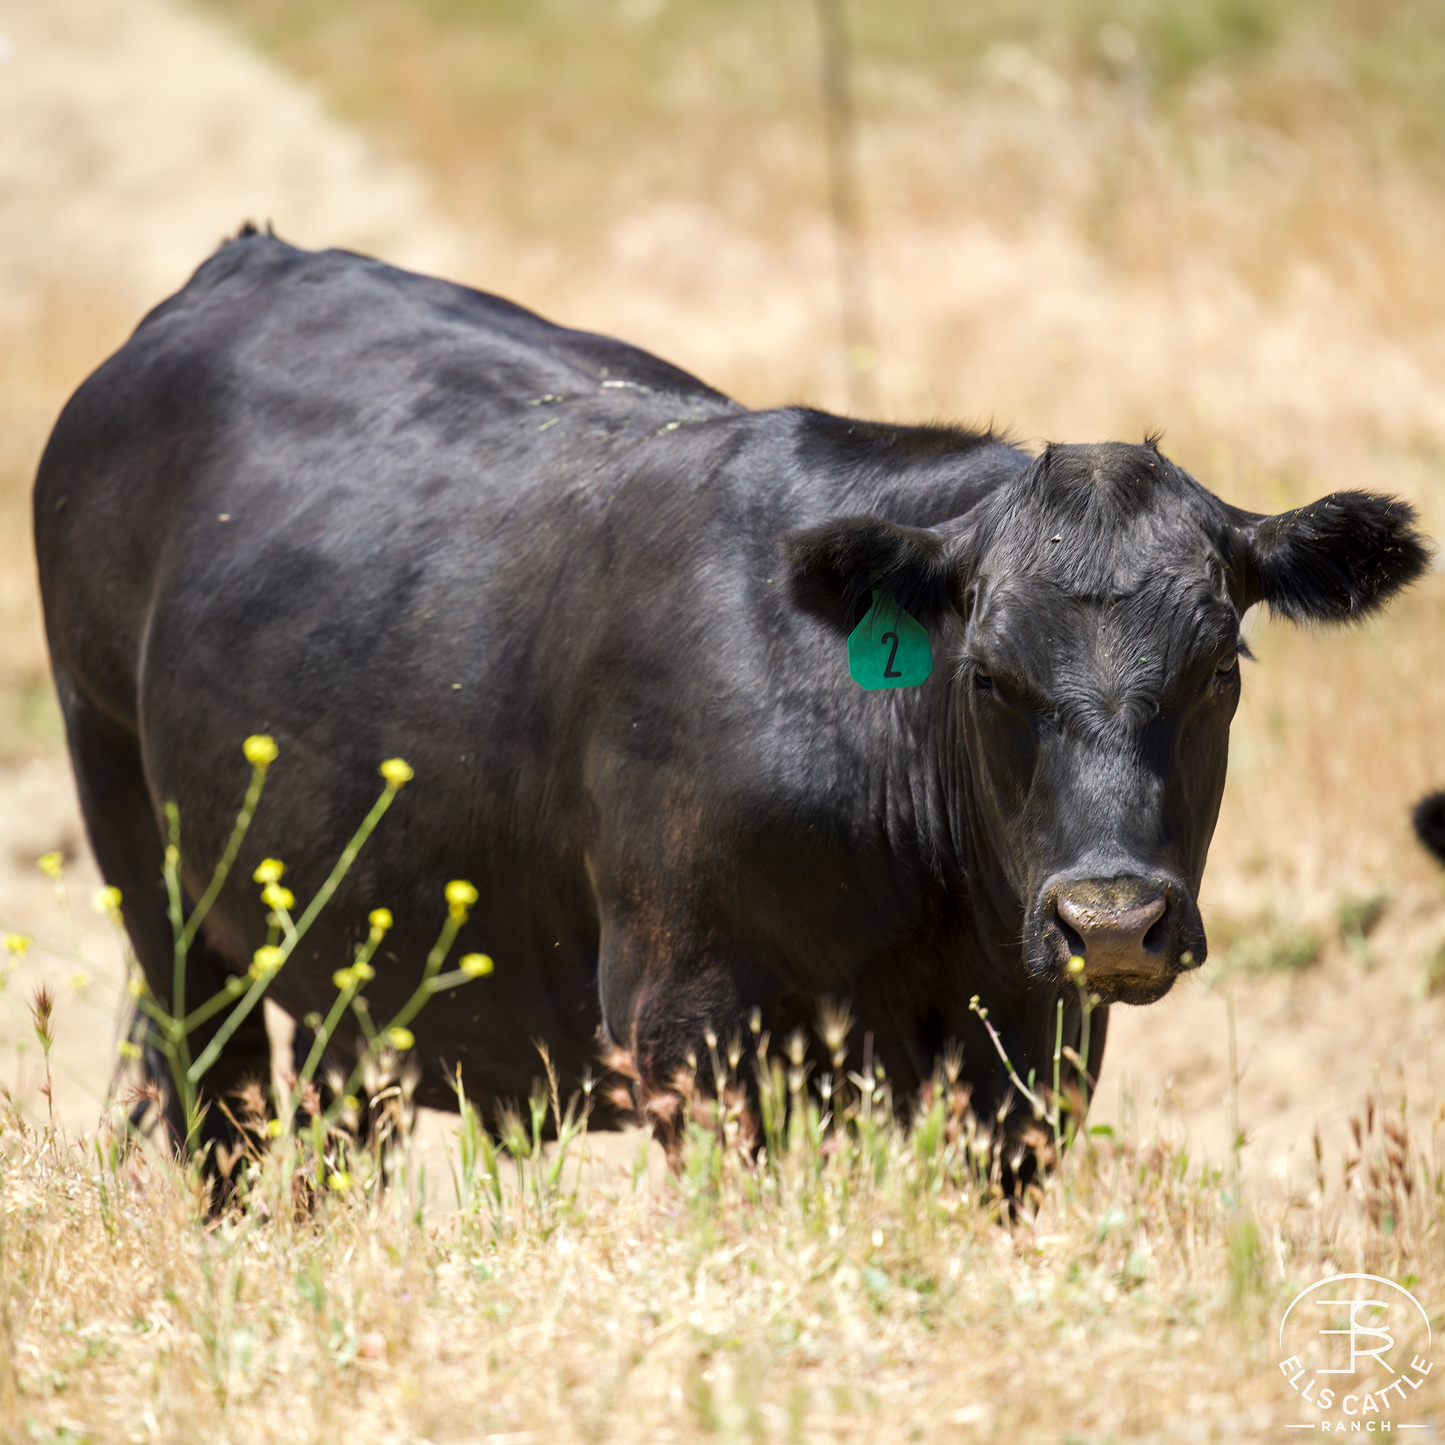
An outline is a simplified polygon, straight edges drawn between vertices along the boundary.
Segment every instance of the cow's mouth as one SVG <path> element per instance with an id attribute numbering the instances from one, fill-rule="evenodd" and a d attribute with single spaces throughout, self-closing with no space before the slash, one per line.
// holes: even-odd
<path id="1" fill-rule="evenodd" d="M 1187 890 L 1177 880 L 1124 874 L 1106 878 L 1053 879 L 1040 893 L 1040 918 L 1044 947 L 1062 977 L 1082 983 L 1104 1003 L 1148 1004 L 1166 995 L 1179 973 L 1202 964 L 1205 952 L 1202 927 Z"/>

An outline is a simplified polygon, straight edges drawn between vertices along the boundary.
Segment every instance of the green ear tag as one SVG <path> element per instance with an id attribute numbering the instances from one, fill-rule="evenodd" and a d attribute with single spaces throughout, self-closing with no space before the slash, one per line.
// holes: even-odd
<path id="1" fill-rule="evenodd" d="M 920 686 L 931 674 L 933 662 L 928 631 L 882 589 L 874 589 L 872 606 L 848 638 L 849 672 L 854 681 L 867 690 Z"/>

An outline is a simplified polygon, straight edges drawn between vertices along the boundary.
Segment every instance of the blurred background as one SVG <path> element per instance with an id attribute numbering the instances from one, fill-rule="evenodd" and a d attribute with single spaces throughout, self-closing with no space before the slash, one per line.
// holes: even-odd
<path id="1" fill-rule="evenodd" d="M 1165 451 L 1230 502 L 1276 511 L 1341 486 L 1385 490 L 1412 499 L 1437 537 L 1445 520 L 1445 2 L 1413 0 L 843 0 L 851 132 L 825 104 L 825 5 L 818 0 L 0 0 L 0 928 L 82 945 L 97 965 L 83 988 L 74 963 L 29 950 L 0 998 L 0 1077 L 38 1110 L 36 1049 L 23 1027 L 29 988 L 42 977 L 59 987 L 57 1104 L 75 1125 L 89 1125 L 113 1055 L 114 941 L 87 905 L 93 887 L 46 665 L 29 539 L 28 488 L 48 429 L 70 390 L 228 234 L 249 218 L 304 246 L 344 245 L 503 293 L 565 324 L 609 332 L 656 351 L 755 407 L 801 402 L 901 419 L 994 422 L 1027 445 L 1163 432 Z M 1302 631 L 1258 617 L 1205 896 L 1211 963 L 1154 1009 L 1117 1011 L 1099 1110 L 1185 1131 L 1218 1159 L 1229 1146 L 1227 994 L 1234 997 L 1246 1161 L 1269 1178 L 1303 1174 L 1314 1123 L 1339 1136 L 1369 1090 L 1408 1091 L 1412 1109 L 1437 1118 L 1431 1042 L 1445 1018 L 1445 890 L 1408 830 L 1408 805 L 1445 779 L 1445 578 L 1438 570 L 1384 617 L 1352 632 Z M 33 860 L 53 848 L 69 858 L 70 926 Z M 839 296 L 837 160 L 845 138 L 842 212 L 854 286 Z"/>

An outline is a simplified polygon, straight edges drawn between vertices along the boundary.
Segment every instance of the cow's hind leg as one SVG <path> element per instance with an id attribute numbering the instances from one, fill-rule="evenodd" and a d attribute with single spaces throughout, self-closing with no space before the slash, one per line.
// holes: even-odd
<path id="1" fill-rule="evenodd" d="M 121 890 L 124 924 L 151 993 L 164 1005 L 173 989 L 173 942 L 163 875 L 164 839 L 146 783 L 138 738 L 85 700 L 62 674 L 57 679 L 81 806 L 94 854 L 105 882 Z M 234 1131 L 217 1103 L 254 1078 L 266 1088 L 270 1075 L 270 1047 L 261 1007 L 256 1008 L 238 1028 L 201 1082 L 202 1096 L 210 1101 L 201 1130 L 199 1145 L 232 1145 Z M 223 989 L 237 969 L 199 937 L 190 950 L 186 975 L 186 1002 L 191 1010 Z M 148 1051 L 149 1069 L 166 1092 L 168 1121 L 177 1138 L 183 1137 L 180 1100 L 161 1054 Z M 192 1057 L 198 1057 L 226 1016 L 225 1010 L 189 1035 Z"/>

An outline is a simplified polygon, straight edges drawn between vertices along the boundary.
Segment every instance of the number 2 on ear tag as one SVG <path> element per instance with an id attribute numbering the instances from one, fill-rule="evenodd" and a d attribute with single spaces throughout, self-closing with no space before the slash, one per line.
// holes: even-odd
<path id="1" fill-rule="evenodd" d="M 853 680 L 866 691 L 919 686 L 931 675 L 933 662 L 928 631 L 882 589 L 874 589 L 872 606 L 848 638 L 849 673 Z"/>

